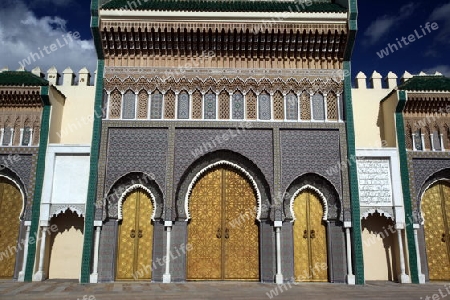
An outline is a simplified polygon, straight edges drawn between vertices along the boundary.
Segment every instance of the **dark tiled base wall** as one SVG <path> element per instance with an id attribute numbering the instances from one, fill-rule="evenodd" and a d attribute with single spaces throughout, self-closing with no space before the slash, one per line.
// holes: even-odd
<path id="1" fill-rule="evenodd" d="M 345 233 L 341 223 L 329 222 L 327 227 L 328 241 L 328 256 L 329 278 L 329 282 L 345 282 L 347 272 L 346 267 Z M 110 220 L 103 224 L 100 242 L 99 265 L 99 282 L 110 282 L 115 280 L 115 272 L 118 226 L 116 220 Z M 260 226 L 260 281 L 273 283 L 276 275 L 276 243 L 275 230 L 270 221 L 261 221 Z M 186 252 L 187 239 L 188 222 L 180 221 L 173 224 L 171 235 L 171 247 L 172 255 L 170 267 L 171 278 L 172 282 L 181 282 L 186 280 Z M 292 281 L 294 277 L 293 244 L 293 228 L 291 222 L 285 222 L 281 230 L 281 245 L 282 273 L 285 281 Z M 166 246 L 167 232 L 162 222 L 154 222 L 154 229 L 153 252 L 153 260 L 155 263 L 159 257 L 161 262 L 166 254 Z M 161 266 L 156 262 L 153 270 L 152 281 L 158 282 L 162 282 L 165 269 L 165 264 Z"/>

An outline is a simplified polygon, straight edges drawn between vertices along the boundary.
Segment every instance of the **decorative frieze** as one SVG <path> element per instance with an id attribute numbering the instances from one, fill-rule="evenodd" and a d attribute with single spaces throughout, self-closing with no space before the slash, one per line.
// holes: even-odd
<path id="1" fill-rule="evenodd" d="M 311 94 L 319 92 L 324 93 L 328 93 L 332 91 L 337 94 L 342 94 L 343 88 L 343 81 L 334 79 L 332 76 L 338 71 L 322 73 L 324 75 L 313 78 L 305 78 L 299 74 L 295 77 L 284 78 L 278 77 L 273 78 L 269 77 L 261 77 L 256 80 L 253 76 L 242 79 L 242 77 L 207 76 L 203 77 L 197 76 L 191 78 L 181 77 L 174 78 L 172 77 L 165 78 L 162 74 L 150 77 L 148 75 L 152 72 L 140 72 L 129 75 L 123 78 L 118 74 L 118 70 L 114 70 L 113 75 L 107 76 L 104 81 L 105 91 L 110 92 L 116 89 L 122 93 L 132 89 L 135 93 L 144 89 L 150 92 L 157 90 L 164 93 L 169 89 L 177 93 L 185 90 L 191 93 L 198 90 L 204 94 L 211 90 L 217 94 L 224 90 L 232 93 L 238 90 L 245 93 L 251 90 L 258 93 L 265 91 L 273 95 L 277 90 L 285 94 L 289 93 L 290 91 L 299 92 L 305 91 Z"/>

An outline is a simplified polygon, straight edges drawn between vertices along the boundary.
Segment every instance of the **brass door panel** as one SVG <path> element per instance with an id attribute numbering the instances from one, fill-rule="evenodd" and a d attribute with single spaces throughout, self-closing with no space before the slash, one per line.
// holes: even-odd
<path id="1" fill-rule="evenodd" d="M 309 276 L 309 245 L 308 241 L 307 236 L 309 232 L 308 228 L 307 215 L 307 204 L 309 197 L 309 192 L 304 192 L 299 194 L 294 201 L 294 211 L 296 219 L 294 223 L 293 229 L 294 241 L 294 273 L 296 281 L 300 281 L 304 277 Z"/>
<path id="2" fill-rule="evenodd" d="M 0 182 L 0 251 L 6 251 L 8 255 L 4 256 L 0 264 L 0 278 L 9 278 L 7 279 L 13 278 L 16 259 L 16 252 L 7 251 L 12 247 L 17 247 L 20 223 L 19 219 L 23 203 L 20 191 L 14 186 L 1 179 Z"/>
<path id="3" fill-rule="evenodd" d="M 122 220 L 119 229 L 116 280 L 135 280 L 147 280 L 151 279 L 151 266 L 152 261 L 153 229 L 151 222 L 151 217 L 153 210 L 151 201 L 146 194 L 139 190 L 131 193 L 123 203 L 122 210 Z"/>
<path id="4" fill-rule="evenodd" d="M 188 242 L 193 245 L 193 249 L 187 255 L 187 280 L 259 280 L 259 255 L 258 226 L 255 222 L 254 209 L 256 198 L 252 187 L 248 181 L 236 172 L 222 168 L 211 171 L 202 177 L 196 184 L 192 191 L 189 203 L 189 209 L 192 217 L 188 226 Z M 243 215 L 247 214 L 249 218 L 244 218 L 240 226 L 231 226 L 230 222 Z"/>
<path id="5" fill-rule="evenodd" d="M 256 212 L 254 209 L 256 202 L 255 194 L 253 189 L 248 180 L 237 173 L 229 170 L 224 170 L 224 201 L 226 214 L 224 240 L 225 245 L 224 274 L 224 279 L 229 280 L 233 279 L 259 280 L 259 249 L 258 226 L 255 221 Z M 229 222 L 238 218 L 243 221 L 237 226 L 231 226 Z"/>
<path id="6" fill-rule="evenodd" d="M 309 201 L 309 214 L 310 230 L 311 230 L 309 239 L 311 247 L 310 254 L 311 252 L 311 266 L 313 269 L 312 273 L 311 271 L 312 281 L 327 281 L 328 277 L 327 275 L 328 271 L 326 267 L 327 265 L 327 255 L 326 232 L 326 228 L 322 219 L 323 217 L 323 208 L 321 202 L 315 194 L 310 194 Z"/>
<path id="7" fill-rule="evenodd" d="M 194 248 L 187 253 L 187 279 L 194 280 L 208 279 L 215 280 L 220 280 L 222 277 L 222 230 L 221 226 L 222 214 L 221 206 L 222 180 L 222 174 L 220 169 L 208 173 L 201 179 L 196 184 L 191 193 L 189 204 L 189 210 L 192 217 L 188 226 L 188 241 Z"/>
<path id="8" fill-rule="evenodd" d="M 304 191 L 298 195 L 294 201 L 294 211 L 296 218 L 293 228 L 294 242 L 294 273 L 296 281 L 328 281 L 327 270 L 327 255 L 326 232 L 326 228 L 322 221 L 323 213 L 323 208 L 321 202 L 315 194 L 309 191 Z"/>
<path id="9" fill-rule="evenodd" d="M 425 220 L 424 224 L 426 247 L 429 275 L 430 280 L 450 280 L 450 262 L 449 249 L 450 245 L 449 226 L 450 208 L 448 203 L 450 200 L 450 188 L 447 184 L 442 183 L 434 185 L 427 190 L 423 196 L 421 208 L 423 216 Z"/>

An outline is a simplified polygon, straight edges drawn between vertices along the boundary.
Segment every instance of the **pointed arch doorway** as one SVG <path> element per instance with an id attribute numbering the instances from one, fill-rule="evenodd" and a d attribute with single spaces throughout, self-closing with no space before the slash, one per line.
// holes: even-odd
<path id="1" fill-rule="evenodd" d="M 316 193 L 307 188 L 297 195 L 294 201 L 294 211 L 295 219 L 293 228 L 294 242 L 294 271 L 295 281 L 328 281 L 327 252 L 326 229 L 323 219 L 324 210 L 321 202 Z"/>
<path id="2" fill-rule="evenodd" d="M 191 217 L 188 226 L 188 242 L 192 245 L 193 249 L 187 253 L 187 280 L 245 280 L 254 281 L 259 280 L 259 228 L 256 222 L 256 199 L 255 192 L 249 181 L 233 168 L 220 166 L 209 171 L 194 185 L 189 201 L 189 210 Z"/>
<path id="3" fill-rule="evenodd" d="M 424 227 L 426 250 L 428 265 L 429 276 L 430 280 L 446 281 L 450 280 L 450 184 L 447 182 L 437 182 L 427 189 L 422 198 L 421 209 L 424 220 Z"/>
<path id="4" fill-rule="evenodd" d="M 153 214 L 153 206 L 151 200 L 145 191 L 140 188 L 131 192 L 126 198 L 123 203 L 122 210 L 122 219 L 119 224 L 117 263 L 116 280 L 150 280 L 152 276 L 153 230 L 153 226 L 151 222 L 151 218 Z"/>

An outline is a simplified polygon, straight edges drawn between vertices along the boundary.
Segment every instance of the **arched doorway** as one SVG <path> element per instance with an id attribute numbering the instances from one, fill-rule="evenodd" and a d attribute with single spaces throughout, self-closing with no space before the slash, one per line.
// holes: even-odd
<path id="1" fill-rule="evenodd" d="M 10 181 L 0 176 L 0 249 L 5 252 L 1 252 L 2 259 L 0 265 L 0 278 L 6 278 L 10 279 L 14 276 L 17 248 L 20 224 L 20 220 L 19 218 L 22 210 L 23 202 L 21 193 L 17 187 Z"/>
<path id="2" fill-rule="evenodd" d="M 84 218 L 80 215 L 67 209 L 65 212 L 51 219 L 52 226 L 56 224 L 57 231 L 52 233 L 50 240 L 50 253 L 48 279 L 79 279 L 81 270 L 82 254 L 84 235 Z"/>
<path id="3" fill-rule="evenodd" d="M 192 245 L 193 249 L 187 253 L 187 280 L 259 280 L 259 228 L 256 222 L 256 197 L 252 186 L 249 181 L 234 169 L 227 167 L 218 167 L 212 169 L 200 178 L 193 188 L 189 201 L 189 209 L 191 217 L 188 227 L 188 242 Z"/>
<path id="4" fill-rule="evenodd" d="M 294 210 L 295 219 L 293 228 L 294 242 L 294 271 L 295 281 L 328 281 L 326 227 L 323 220 L 324 209 L 316 193 L 308 189 L 298 194 L 294 201 Z"/>
<path id="5" fill-rule="evenodd" d="M 424 226 L 426 250 L 428 264 L 429 280 L 450 280 L 450 232 L 449 228 L 450 216 L 450 183 L 441 181 L 434 184 L 426 190 L 423 196 L 421 206 L 421 210 L 424 221 Z"/>
<path id="6" fill-rule="evenodd" d="M 398 281 L 397 263 L 398 241 L 393 220 L 382 215 L 378 212 L 369 215 L 361 221 L 364 263 L 364 272 L 365 280 L 373 280 Z"/>
<path id="7" fill-rule="evenodd" d="M 123 202 L 122 209 L 122 219 L 119 223 L 118 245 L 116 275 L 116 280 L 150 280 L 152 276 L 153 230 L 153 226 L 151 222 L 151 218 L 153 213 L 153 205 L 149 197 L 145 191 L 141 189 L 137 189 L 130 193 Z"/>

